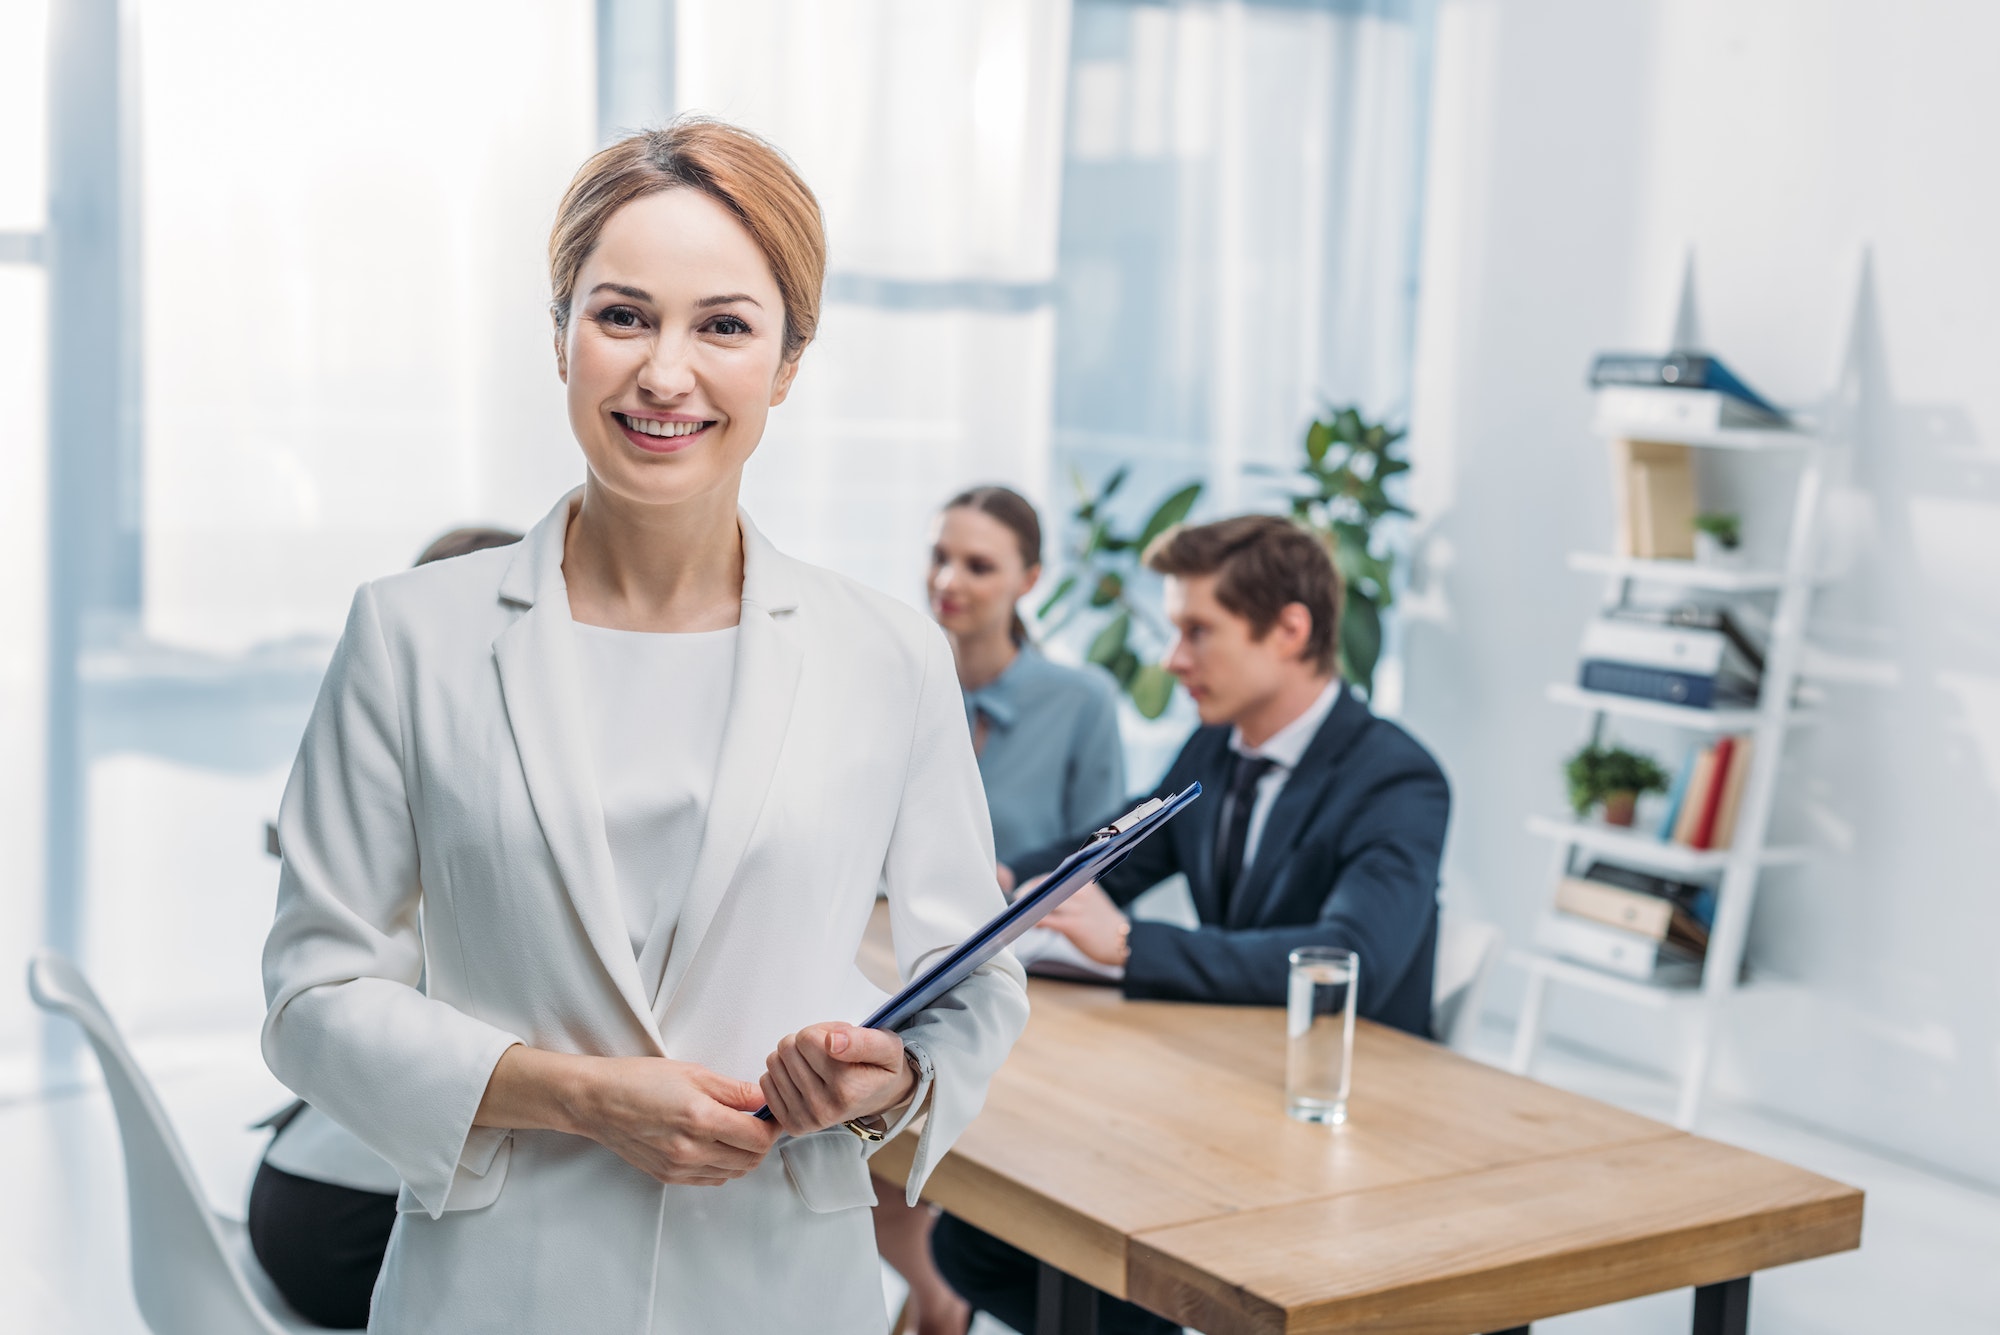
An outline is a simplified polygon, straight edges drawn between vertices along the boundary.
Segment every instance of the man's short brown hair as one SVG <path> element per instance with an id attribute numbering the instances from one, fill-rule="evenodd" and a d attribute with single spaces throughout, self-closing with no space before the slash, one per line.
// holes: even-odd
<path id="1" fill-rule="evenodd" d="M 1329 675 L 1337 669 L 1339 612 L 1343 601 L 1339 575 L 1322 540 L 1291 520 L 1271 515 L 1246 515 L 1197 526 L 1176 526 L 1149 543 L 1143 557 L 1147 567 L 1162 574 L 1182 577 L 1216 575 L 1216 597 L 1226 609 L 1248 621 L 1256 639 L 1268 633 L 1284 607 L 1295 602 L 1307 608 L 1312 626 L 1302 657 Z"/>

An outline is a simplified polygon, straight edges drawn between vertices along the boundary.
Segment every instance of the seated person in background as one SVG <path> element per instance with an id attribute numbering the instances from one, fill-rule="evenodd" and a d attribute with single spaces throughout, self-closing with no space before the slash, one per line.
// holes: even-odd
<path id="1" fill-rule="evenodd" d="M 275 1132 L 252 1184 L 247 1223 L 252 1250 L 280 1293 L 295 1311 L 318 1325 L 339 1329 L 360 1329 L 368 1323 L 370 1302 L 395 1219 L 400 1180 L 389 1164 L 327 1116 L 299 1099 L 266 1121 Z M 494 528 L 458 528 L 439 537 L 416 560 L 421 565 L 519 541 L 522 534 Z"/>
<path id="2" fill-rule="evenodd" d="M 1147 567 L 1166 575 L 1165 605 L 1178 635 L 1165 664 L 1192 696 L 1202 720 L 1153 796 L 1165 796 L 1199 780 L 1205 795 L 1196 807 L 1142 844 L 1098 886 L 1087 886 L 1043 921 L 1094 960 L 1118 970 L 1127 997 L 1283 1006 L 1290 951 L 1303 946 L 1343 946 L 1359 956 L 1359 1014 L 1428 1038 L 1437 924 L 1436 885 L 1450 802 L 1445 777 L 1429 753 L 1397 725 L 1375 717 L 1336 675 L 1340 579 L 1320 540 L 1282 517 L 1246 516 L 1164 533 L 1145 553 Z M 1032 1257 L 947 1215 L 933 1233 L 933 1253 L 947 1281 L 974 1306 L 1025 1332 L 1032 1329 L 1037 1272 Z M 1185 874 L 1201 925 L 1193 929 L 1129 920 L 1121 907 L 1173 873 Z M 1172 1332 L 1177 1327 L 1133 1305 L 1102 1297 L 1098 1328 L 1105 1332 Z M 1018 878 L 1046 873 L 1088 833 L 1082 828 L 1011 864 Z"/>
<path id="3" fill-rule="evenodd" d="M 951 643 L 1000 861 L 1026 854 L 1078 828 L 1091 828 L 1116 813 L 1126 790 L 1115 693 L 1105 673 L 1053 664 L 1034 647 L 1015 605 L 1035 586 L 1041 571 L 1042 532 L 1036 512 L 1027 500 L 1006 487 L 982 485 L 947 501 L 934 523 L 928 582 L 931 612 Z M 875 1221 L 878 1249 L 911 1287 L 897 1330 L 929 1335 L 966 1330 L 970 1309 L 938 1273 L 930 1258 L 929 1237 L 937 1212 L 931 1205 L 907 1206 L 901 1187 L 878 1182 Z"/>

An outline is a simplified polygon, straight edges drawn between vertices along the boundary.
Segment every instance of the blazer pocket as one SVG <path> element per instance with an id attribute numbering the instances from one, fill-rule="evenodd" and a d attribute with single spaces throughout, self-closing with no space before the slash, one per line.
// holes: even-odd
<path id="1" fill-rule="evenodd" d="M 789 1181 L 808 1209 L 816 1213 L 829 1213 L 878 1203 L 860 1139 L 843 1127 L 795 1139 L 778 1147 Z"/>

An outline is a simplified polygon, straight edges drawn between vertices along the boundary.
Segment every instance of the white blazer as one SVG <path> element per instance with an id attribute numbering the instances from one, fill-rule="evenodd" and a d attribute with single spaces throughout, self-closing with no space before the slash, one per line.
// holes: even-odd
<path id="1" fill-rule="evenodd" d="M 520 543 L 394 574 L 359 589 L 280 807 L 283 878 L 264 958 L 266 1062 L 284 1084 L 351 1130 L 401 1175 L 400 1215 L 375 1295 L 371 1332 L 882 1332 L 886 1323 L 869 1211 L 874 1199 L 861 1141 L 842 1128 L 786 1142 L 754 1172 L 724 1188 L 664 1187 L 583 1137 L 471 1126 L 494 1063 L 515 1042 L 578 1054 L 671 1056 L 754 1081 L 779 1037 L 821 1019 L 861 1019 L 866 989 L 853 962 L 880 885 L 886 887 L 898 964 L 905 977 L 1000 909 L 989 822 L 947 642 L 923 615 L 849 580 L 780 555 L 744 517 L 745 576 L 733 693 L 708 821 L 676 933 L 660 932 L 636 961 L 620 910 L 582 717 L 561 554 L 574 492 Z M 981 1106 L 988 1083 L 1027 1020 L 1021 969 L 1003 955 L 921 1017 L 904 1035 L 928 1073 L 917 1103 L 929 1111 L 908 1185 L 909 1198 Z"/>

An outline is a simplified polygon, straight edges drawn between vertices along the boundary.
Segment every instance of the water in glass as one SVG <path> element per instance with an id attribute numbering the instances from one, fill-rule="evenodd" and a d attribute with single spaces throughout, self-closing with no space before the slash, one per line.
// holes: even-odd
<path id="1" fill-rule="evenodd" d="M 1287 1113 L 1297 1120 L 1338 1125 L 1345 1121 L 1350 1087 L 1358 962 L 1352 951 L 1328 948 L 1305 948 L 1291 952 L 1288 996 Z"/>

